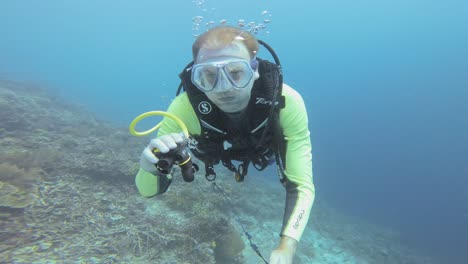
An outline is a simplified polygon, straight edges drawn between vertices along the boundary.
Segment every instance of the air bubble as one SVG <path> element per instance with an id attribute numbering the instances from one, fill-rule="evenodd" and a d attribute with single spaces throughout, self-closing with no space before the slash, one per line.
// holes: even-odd
<path id="1" fill-rule="evenodd" d="M 203 19 L 203 17 L 201 16 L 196 16 L 192 18 L 192 21 L 196 23 L 200 23 Z"/>

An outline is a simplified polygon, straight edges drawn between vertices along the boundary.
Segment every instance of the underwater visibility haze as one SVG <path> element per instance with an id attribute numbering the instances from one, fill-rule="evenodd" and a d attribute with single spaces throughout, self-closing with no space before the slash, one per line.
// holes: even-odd
<path id="1" fill-rule="evenodd" d="M 146 263 L 157 259 L 162 263 L 260 263 L 222 196 L 211 189 L 202 175 L 190 186 L 177 178 L 166 195 L 149 199 L 140 197 L 133 183 L 141 151 L 150 138 L 132 138 L 127 131 L 128 124 L 142 112 L 166 109 L 174 97 L 180 81 L 178 75 L 191 60 L 191 46 L 197 35 L 220 23 L 258 30 L 257 36 L 275 50 L 282 64 L 285 82 L 302 94 L 308 110 L 311 135 L 316 199 L 308 226 L 298 250 L 294 263 L 468 263 L 468 249 L 468 2 L 459 0 L 331 1 L 202 1 L 62 1 L 0 1 L 0 193 L 2 200 L 0 207 L 0 262 L 23 263 L 52 261 L 98 263 Z M 231 198 L 239 218 L 266 256 L 274 248 L 281 225 L 285 193 L 273 167 L 259 173 L 252 168 L 244 184 L 237 184 L 227 171 L 219 181 Z M 263 48 L 259 57 L 272 60 L 270 54 Z"/>

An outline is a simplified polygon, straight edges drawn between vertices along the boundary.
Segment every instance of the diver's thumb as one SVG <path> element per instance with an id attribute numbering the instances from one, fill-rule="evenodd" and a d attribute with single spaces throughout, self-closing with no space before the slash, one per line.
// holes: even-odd
<path id="1" fill-rule="evenodd" d="M 153 154 L 149 148 L 145 148 L 142 153 L 140 159 L 140 167 L 146 171 L 152 173 L 156 173 L 157 171 L 155 165 L 158 161 L 158 158 Z"/>

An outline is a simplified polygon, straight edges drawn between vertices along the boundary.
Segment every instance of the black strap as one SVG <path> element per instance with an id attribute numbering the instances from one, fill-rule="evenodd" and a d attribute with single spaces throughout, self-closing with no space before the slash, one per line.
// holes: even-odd
<path id="1" fill-rule="evenodd" d="M 205 177 L 207 180 L 211 182 L 215 180 L 217 175 L 216 176 L 216 171 L 215 173 L 213 163 L 209 162 L 205 162 Z"/>

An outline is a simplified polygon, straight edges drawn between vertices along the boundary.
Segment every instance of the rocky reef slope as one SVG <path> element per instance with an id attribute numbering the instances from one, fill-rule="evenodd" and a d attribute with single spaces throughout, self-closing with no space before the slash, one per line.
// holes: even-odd
<path id="1" fill-rule="evenodd" d="M 167 193 L 158 197 L 147 199 L 140 196 L 132 183 L 138 167 L 137 159 L 148 139 L 134 138 L 123 128 L 99 119 L 79 106 L 66 101 L 52 92 L 32 84 L 1 80 L 0 88 L 0 262 L 5 263 L 156 263 L 263 263 L 255 254 L 242 230 L 241 225 L 252 235 L 254 241 L 266 258 L 276 245 L 283 215 L 284 191 L 280 184 L 262 179 L 260 173 L 254 172 L 241 184 L 236 183 L 230 173 L 219 167 L 217 184 L 223 189 L 229 200 L 204 179 L 204 172 L 200 171 L 193 183 L 184 183 L 179 174 L 175 175 L 174 182 Z M 318 196 L 309 226 L 304 235 L 294 263 L 432 263 L 429 259 L 423 258 L 401 245 L 397 233 L 367 224 L 327 208 Z"/>

